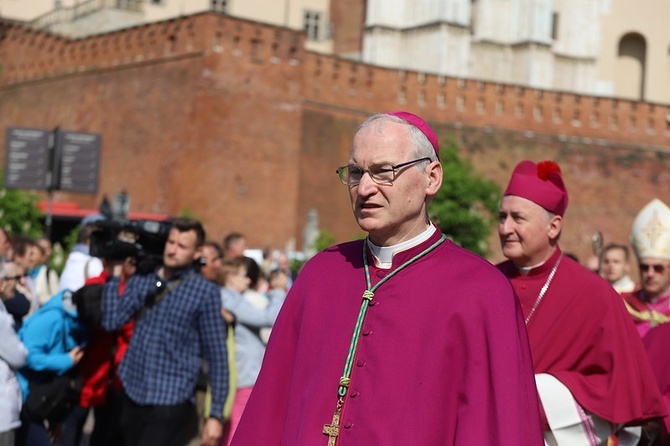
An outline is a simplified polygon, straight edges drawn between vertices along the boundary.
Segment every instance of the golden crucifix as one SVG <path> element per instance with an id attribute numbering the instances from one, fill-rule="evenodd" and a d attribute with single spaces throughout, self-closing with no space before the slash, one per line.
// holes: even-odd
<path id="1" fill-rule="evenodd" d="M 340 411 L 338 409 L 334 414 L 331 424 L 325 424 L 323 430 L 323 434 L 329 435 L 327 446 L 335 446 L 337 438 L 339 433 L 340 415 Z"/>

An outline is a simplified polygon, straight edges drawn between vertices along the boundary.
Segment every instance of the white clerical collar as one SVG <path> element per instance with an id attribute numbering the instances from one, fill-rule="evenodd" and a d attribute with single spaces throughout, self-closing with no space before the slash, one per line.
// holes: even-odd
<path id="1" fill-rule="evenodd" d="M 535 265 L 527 267 L 523 267 L 515 265 L 516 268 L 520 271 L 521 275 L 526 276 L 530 273 L 531 270 L 538 267 L 543 265 L 546 261 L 547 260 Z"/>
<path id="2" fill-rule="evenodd" d="M 398 253 L 414 247 L 427 240 L 437 231 L 436 227 L 431 223 L 428 228 L 422 233 L 411 239 L 396 245 L 390 246 L 378 246 L 371 242 L 369 238 L 367 240 L 368 246 L 370 249 L 377 267 L 381 269 L 387 269 L 391 268 L 394 255 Z"/>

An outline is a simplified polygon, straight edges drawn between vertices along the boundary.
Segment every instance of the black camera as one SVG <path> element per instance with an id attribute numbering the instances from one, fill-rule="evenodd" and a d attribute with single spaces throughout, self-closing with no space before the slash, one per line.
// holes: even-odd
<path id="1" fill-rule="evenodd" d="M 91 234 L 90 255 L 98 258 L 112 260 L 122 260 L 133 256 L 139 260 L 150 258 L 162 258 L 163 250 L 173 223 L 169 221 L 137 220 L 122 221 L 110 220 L 95 221 L 95 228 Z"/>

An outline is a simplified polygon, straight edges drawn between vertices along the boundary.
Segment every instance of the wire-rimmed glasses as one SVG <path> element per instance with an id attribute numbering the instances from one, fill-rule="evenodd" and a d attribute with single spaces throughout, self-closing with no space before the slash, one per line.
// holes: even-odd
<path id="1" fill-rule="evenodd" d="M 364 174 L 367 172 L 375 183 L 382 185 L 391 185 L 395 180 L 400 169 L 411 165 L 417 163 L 425 161 L 431 161 L 431 157 L 425 157 L 394 165 L 383 164 L 370 166 L 367 170 L 353 164 L 346 165 L 338 168 L 336 172 L 343 184 L 350 186 L 354 186 L 359 184 Z"/>

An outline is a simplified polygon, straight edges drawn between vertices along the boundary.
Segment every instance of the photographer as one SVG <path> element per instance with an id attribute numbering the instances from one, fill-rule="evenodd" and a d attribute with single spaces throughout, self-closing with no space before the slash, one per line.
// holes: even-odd
<path id="1" fill-rule="evenodd" d="M 114 276 L 103 286 L 102 301 L 102 325 L 107 331 L 116 330 L 135 316 L 134 334 L 118 372 L 125 392 L 121 422 L 125 445 L 185 445 L 197 429 L 197 419 L 193 398 L 203 351 L 209 364 L 212 387 L 211 413 L 203 428 L 203 445 L 216 445 L 222 433 L 221 415 L 227 392 L 226 324 L 220 315 L 221 302 L 218 287 L 197 273 L 194 263 L 200 257 L 206 233 L 199 221 L 188 218 L 178 218 L 173 221 L 163 252 L 163 265 L 153 272 L 134 275 L 126 284 L 124 292 L 119 296 L 120 277 Z"/>

